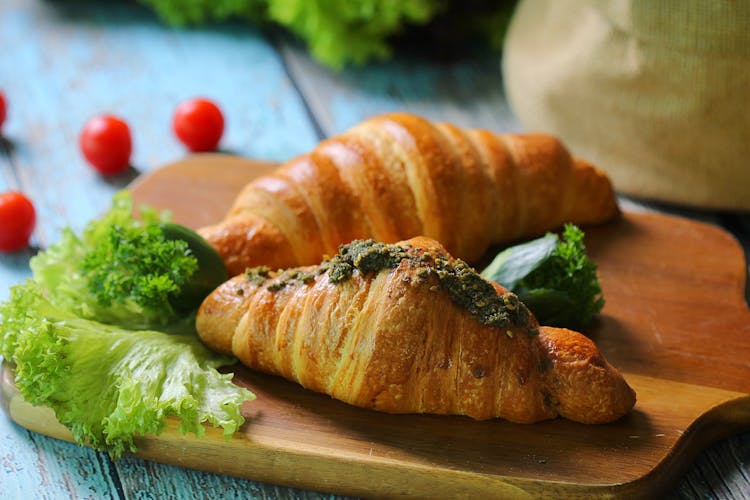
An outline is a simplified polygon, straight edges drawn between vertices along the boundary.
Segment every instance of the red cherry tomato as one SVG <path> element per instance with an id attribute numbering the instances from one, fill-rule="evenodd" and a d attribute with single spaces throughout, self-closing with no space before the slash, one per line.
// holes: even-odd
<path id="1" fill-rule="evenodd" d="M 224 117 L 218 106 L 210 100 L 201 98 L 194 98 L 181 103 L 177 108 L 173 117 L 173 129 L 179 140 L 190 150 L 194 152 L 201 152 L 212 151 L 216 149 L 222 136 L 224 128 Z"/>
<path id="2" fill-rule="evenodd" d="M 7 106 L 5 98 L 4 93 L 0 91 L 0 130 L 5 121 L 7 112 Z"/>
<path id="3" fill-rule="evenodd" d="M 34 207 L 30 200 L 20 192 L 13 191 L 9 191 L 4 193 L 0 194 L 0 251 L 7 252 L 15 251 L 27 246 L 35 225 L 36 220 L 36 216 Z"/>
<path id="4" fill-rule="evenodd" d="M 126 122 L 114 116 L 108 115 L 95 116 L 87 122 L 82 131 L 79 138 L 79 144 L 82 152 L 87 161 L 98 171 L 104 175 L 113 175 L 121 172 L 129 167 L 132 148 L 132 143 L 130 130 Z"/>

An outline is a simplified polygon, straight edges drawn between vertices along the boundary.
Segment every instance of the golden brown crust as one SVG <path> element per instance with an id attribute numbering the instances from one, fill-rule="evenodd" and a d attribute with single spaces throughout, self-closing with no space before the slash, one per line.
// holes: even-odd
<path id="1" fill-rule="evenodd" d="M 538 235 L 568 222 L 588 224 L 606 221 L 618 212 L 612 185 L 603 173 L 585 162 L 575 160 L 557 139 L 544 135 L 497 135 L 487 131 L 462 129 L 448 124 L 435 124 L 415 115 L 396 113 L 375 117 L 338 136 L 322 142 L 313 152 L 294 158 L 271 175 L 254 180 L 243 189 L 223 222 L 200 230 L 201 234 L 220 251 L 231 274 L 242 272 L 245 267 L 260 265 L 287 267 L 317 263 L 326 254 L 334 254 L 338 245 L 359 238 L 370 238 L 391 243 L 422 234 L 438 240 L 453 254 L 472 263 L 481 258 L 490 245 Z"/>
<path id="2" fill-rule="evenodd" d="M 635 393 L 628 385 L 620 373 L 607 362 L 590 339 L 584 336 L 563 328 L 541 327 L 539 339 L 553 366 L 546 374 L 546 382 L 551 389 L 550 393 L 553 397 L 552 404 L 561 416 L 576 415 L 575 420 L 585 423 L 604 423 L 617 419 L 629 410 L 635 402 Z M 578 389 L 585 383 L 589 390 L 582 392 Z"/>
<path id="3" fill-rule="evenodd" d="M 260 282 L 240 274 L 219 287 L 200 307 L 197 322 L 198 334 L 209 347 L 223 352 L 232 351 L 247 367 L 281 376 L 353 405 L 393 413 L 427 413 L 467 415 L 477 419 L 501 417 L 516 422 L 535 422 L 560 415 L 579 422 L 596 423 L 618 419 L 634 405 L 634 394 L 619 374 L 603 360 L 593 343 L 578 333 L 567 330 L 543 328 L 539 335 L 533 315 L 525 323 L 502 327 L 485 325 L 465 309 L 457 306 L 432 273 L 426 279 L 414 260 L 404 259 L 396 268 L 363 274 L 355 271 L 350 279 L 333 284 L 327 272 L 313 274 L 315 278 L 272 290 L 280 277 Z M 415 238 L 405 243 L 415 252 L 436 252 L 450 260 L 448 253 L 433 239 Z M 508 291 L 495 284 L 498 295 Z"/>

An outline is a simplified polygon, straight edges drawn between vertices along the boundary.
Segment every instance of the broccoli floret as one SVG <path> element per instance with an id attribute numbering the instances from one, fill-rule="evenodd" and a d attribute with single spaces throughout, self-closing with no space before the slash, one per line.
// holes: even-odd
<path id="1" fill-rule="evenodd" d="M 598 279 L 596 265 L 587 255 L 583 240 L 584 232 L 575 225 L 566 224 L 561 237 L 551 232 L 542 237 L 507 249 L 498 254 L 490 265 L 482 271 L 482 276 L 506 287 L 518 295 L 543 325 L 575 327 L 588 324 L 604 305 L 604 299 Z"/>

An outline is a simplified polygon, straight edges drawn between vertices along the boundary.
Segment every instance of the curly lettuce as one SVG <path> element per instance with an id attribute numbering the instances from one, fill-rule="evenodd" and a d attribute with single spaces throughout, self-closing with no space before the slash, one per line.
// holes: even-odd
<path id="1" fill-rule="evenodd" d="M 342 0 L 137 0 L 155 11 L 162 20 L 171 26 L 191 26 L 234 19 L 244 20 L 261 27 L 279 27 L 299 37 L 317 60 L 328 66 L 339 69 L 348 64 L 362 64 L 375 60 L 384 60 L 390 58 L 399 37 L 414 33 L 408 43 L 412 46 L 415 37 L 423 38 L 430 44 L 439 39 L 442 47 L 429 47 L 441 53 L 463 44 L 470 50 L 467 40 L 481 39 L 492 49 L 500 49 L 515 0 L 495 1 L 477 0 Z"/>
<path id="2" fill-rule="evenodd" d="M 163 432 L 169 416 L 179 418 L 179 431 L 204 435 L 204 423 L 222 427 L 229 437 L 245 422 L 240 410 L 244 402 L 254 399 L 253 393 L 232 383 L 232 375 L 219 372 L 218 367 L 233 363 L 235 359 L 213 353 L 201 344 L 194 330 L 193 318 L 201 297 L 226 271 L 200 268 L 217 266 L 194 239 L 198 237 L 186 228 L 162 225 L 166 216 L 144 208 L 139 219 L 133 218 L 131 197 L 126 191 L 115 196 L 110 212 L 88 224 L 80 236 L 67 229 L 59 242 L 32 259 L 32 278 L 12 288 L 9 300 L 0 305 L 0 355 L 14 366 L 16 387 L 29 403 L 51 407 L 59 421 L 70 429 L 76 442 L 109 452 L 114 457 L 137 450 L 133 440 L 138 436 Z M 191 300 L 183 308 L 173 305 L 186 291 Z"/>
<path id="3" fill-rule="evenodd" d="M 232 363 L 232 358 L 216 355 L 203 346 L 194 334 L 168 334 L 157 331 L 135 331 L 78 317 L 69 311 L 58 308 L 46 299 L 39 284 L 32 279 L 11 289 L 11 299 L 0 306 L 3 321 L 0 325 L 0 353 L 15 364 L 15 382 L 24 399 L 33 404 L 51 407 L 60 422 L 69 428 L 76 442 L 109 452 L 115 459 L 125 452 L 137 451 L 133 441 L 136 436 L 163 432 L 168 416 L 179 417 L 179 431 L 200 436 L 205 433 L 204 422 L 222 427 L 226 436 L 233 434 L 244 421 L 240 411 L 243 402 L 254 399 L 252 393 L 231 383 L 232 374 L 221 374 L 216 368 Z"/>

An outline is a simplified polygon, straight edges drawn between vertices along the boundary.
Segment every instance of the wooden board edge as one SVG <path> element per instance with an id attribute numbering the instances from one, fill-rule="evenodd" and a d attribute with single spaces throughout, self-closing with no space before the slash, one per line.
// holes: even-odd
<path id="1" fill-rule="evenodd" d="M 200 439 L 178 432 L 178 418 L 169 417 L 167 428 L 159 435 L 136 438 L 137 452 L 132 455 L 141 459 L 241 478 L 344 495 L 371 496 L 376 490 L 378 497 L 386 498 L 423 495 L 427 490 L 441 496 L 462 497 L 484 495 L 512 498 L 537 498 L 541 496 L 585 495 L 589 497 L 626 497 L 666 493 L 687 470 L 694 459 L 705 447 L 718 440 L 750 427 L 750 395 L 631 374 L 624 374 L 637 385 L 647 383 L 672 384 L 681 389 L 714 391 L 718 403 L 706 411 L 687 428 L 670 452 L 645 476 L 626 482 L 611 484 L 588 484 L 508 476 L 451 469 L 445 466 L 393 463 L 386 458 L 339 455 L 335 456 L 322 450 L 297 448 L 281 438 L 252 440 L 240 433 L 228 441 L 223 439 L 221 429 L 206 426 L 206 435 L 213 435 L 212 439 Z M 0 404 L 10 419 L 27 430 L 73 443 L 73 437 L 69 430 L 58 421 L 51 409 L 32 405 L 24 400 L 15 386 L 12 366 L 5 361 L 0 364 Z M 227 452 L 227 447 L 234 448 L 244 460 L 231 462 L 222 470 L 217 470 L 210 459 Z M 314 480 L 290 472 L 311 468 L 319 473 Z M 386 485 L 376 479 L 386 474 L 394 480 Z M 187 454 L 188 447 L 197 450 Z"/>
<path id="2" fill-rule="evenodd" d="M 746 431 L 750 426 L 750 394 L 737 394 L 736 398 L 730 399 L 705 412 L 687 428 L 667 455 L 646 475 L 626 485 L 617 493 L 620 498 L 638 497 L 645 498 L 656 498 L 667 497 L 677 484 L 679 479 L 685 475 L 699 454 L 712 444 L 738 433 Z M 620 497 L 620 492 L 628 494 Z"/>

